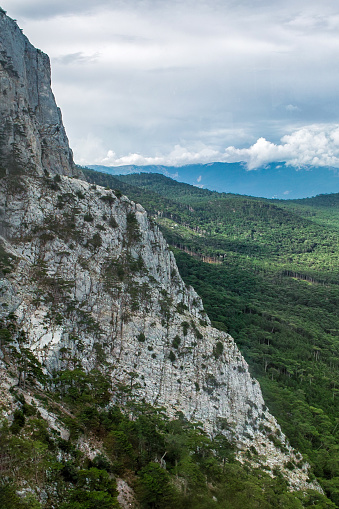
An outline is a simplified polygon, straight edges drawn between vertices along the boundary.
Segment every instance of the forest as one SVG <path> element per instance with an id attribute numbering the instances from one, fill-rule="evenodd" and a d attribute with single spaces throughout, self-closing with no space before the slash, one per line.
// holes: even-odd
<path id="1" fill-rule="evenodd" d="M 234 337 L 250 367 L 251 372 L 260 382 L 266 403 L 277 419 L 292 445 L 302 452 L 328 497 L 339 507 L 339 320 L 338 315 L 339 293 L 339 250 L 338 241 L 339 219 L 339 194 L 322 195 L 302 200 L 270 200 L 210 191 L 177 182 L 161 175 L 151 174 L 139 174 L 114 177 L 85 169 L 86 178 L 93 183 L 114 189 L 118 188 L 131 199 L 142 204 L 159 226 L 174 252 L 180 272 L 185 282 L 192 285 L 202 298 L 205 308 L 215 327 L 228 332 Z"/>

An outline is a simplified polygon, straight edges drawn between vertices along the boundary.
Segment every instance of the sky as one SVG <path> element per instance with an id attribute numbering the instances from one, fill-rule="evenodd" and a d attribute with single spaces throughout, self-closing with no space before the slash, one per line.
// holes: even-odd
<path id="1" fill-rule="evenodd" d="M 329 0 L 226 0 L 1 0 L 1 5 L 23 30 L 32 43 L 50 56 L 52 65 L 52 87 L 61 110 L 75 160 L 79 164 L 99 164 L 115 166 L 126 164 L 157 164 L 177 166 L 192 163 L 246 161 L 249 171 L 273 161 L 285 161 L 292 165 L 339 166 L 339 3 Z"/>

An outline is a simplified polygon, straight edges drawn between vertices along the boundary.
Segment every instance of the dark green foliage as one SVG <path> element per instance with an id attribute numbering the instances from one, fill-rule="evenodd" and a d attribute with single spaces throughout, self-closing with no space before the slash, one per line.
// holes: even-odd
<path id="1" fill-rule="evenodd" d="M 127 223 L 127 232 L 128 240 L 131 242 L 137 242 L 140 238 L 140 233 L 139 224 L 137 220 L 136 216 L 134 212 L 129 212 L 126 217 Z"/>
<path id="2" fill-rule="evenodd" d="M 140 254 L 137 259 L 130 257 L 128 257 L 127 260 L 130 272 L 140 272 L 144 270 L 145 268 L 144 262 Z"/>
<path id="3" fill-rule="evenodd" d="M 4 245 L 0 241 L 0 275 L 1 273 L 5 275 L 11 272 L 12 271 L 15 258 L 13 255 L 8 253 L 5 249 Z"/>
<path id="4" fill-rule="evenodd" d="M 111 194 L 107 194 L 109 195 L 102 195 L 100 198 L 103 202 L 108 203 L 110 205 L 111 205 L 115 202 L 116 198 Z"/>
<path id="5" fill-rule="evenodd" d="M 213 350 L 213 353 L 216 359 L 217 359 L 222 355 L 223 351 L 223 343 L 219 341 L 216 344 L 216 345 Z"/>
<path id="6" fill-rule="evenodd" d="M 189 328 L 189 323 L 187 321 L 183 321 L 181 324 L 183 331 L 184 336 L 188 336 L 187 335 Z"/>
<path id="7" fill-rule="evenodd" d="M 139 477 L 137 487 L 138 498 L 140 499 L 141 505 L 144 508 L 158 508 L 163 509 L 173 507 L 172 505 L 175 501 L 175 491 L 170 482 L 170 475 L 157 463 L 151 462 L 139 472 Z"/>
<path id="8" fill-rule="evenodd" d="M 164 319 L 164 321 L 168 323 L 171 317 L 172 311 L 172 306 L 173 302 L 171 297 L 168 295 L 166 291 L 163 293 L 163 297 L 159 299 L 160 311 Z"/>
<path id="9" fill-rule="evenodd" d="M 125 277 L 127 271 L 124 264 L 122 260 L 111 260 L 106 264 L 104 271 L 104 278 L 107 289 L 108 291 L 112 285 L 113 287 L 116 281 L 123 281 Z"/>
<path id="10" fill-rule="evenodd" d="M 101 454 L 96 456 L 95 457 L 92 461 L 92 466 L 100 470 L 106 470 L 108 473 L 112 471 L 112 465 L 104 455 Z"/>
<path id="11" fill-rule="evenodd" d="M 169 356 L 170 361 L 173 363 L 175 361 L 176 357 L 173 351 L 170 351 Z"/>
<path id="12" fill-rule="evenodd" d="M 36 382 L 45 383 L 46 377 L 42 370 L 42 367 L 40 362 L 29 347 L 27 340 L 26 333 L 23 331 L 18 329 L 14 313 L 10 313 L 5 321 L 0 320 L 0 346 L 5 356 L 7 362 L 9 361 L 14 369 L 17 382 L 19 387 L 25 388 L 26 383 L 35 384 Z M 15 424 L 15 429 L 17 429 L 17 424 Z"/>
<path id="13" fill-rule="evenodd" d="M 12 342 L 13 338 L 12 339 L 12 334 L 9 329 L 5 328 L 4 329 L 0 329 L 0 348 Z"/>
<path id="14" fill-rule="evenodd" d="M 182 314 L 186 311 L 188 310 L 187 304 L 186 306 L 183 302 L 179 302 L 179 303 L 176 307 L 177 311 L 181 314 Z"/>
<path id="15" fill-rule="evenodd" d="M 176 335 L 172 342 L 172 347 L 176 349 L 178 349 L 181 342 L 181 338 L 177 335 Z"/>
<path id="16" fill-rule="evenodd" d="M 86 213 L 84 216 L 84 221 L 89 222 L 93 222 L 94 218 L 90 213 Z"/>
<path id="17" fill-rule="evenodd" d="M 74 201 L 74 195 L 71 193 L 64 193 L 57 196 L 58 201 L 56 205 L 56 206 L 58 209 L 62 209 L 67 205 L 72 205 Z"/>
<path id="18" fill-rule="evenodd" d="M 99 233 L 95 233 L 92 238 L 88 240 L 87 245 L 92 247 L 95 249 L 100 248 L 102 244 L 102 240 L 100 235 Z"/>
<path id="19" fill-rule="evenodd" d="M 112 216 L 109 220 L 109 226 L 113 228 L 117 228 L 118 226 L 118 224 L 114 217 Z"/>
<path id="20" fill-rule="evenodd" d="M 68 500 L 60 505 L 60 509 L 97 509 L 98 505 L 102 509 L 111 509 L 118 508 L 119 506 L 116 500 L 116 485 L 105 470 L 100 470 L 95 468 L 94 468 L 80 470 L 77 475 L 77 481 L 73 490 L 69 492 Z"/>
<path id="21" fill-rule="evenodd" d="M 41 228 L 42 232 L 51 232 L 65 240 L 69 242 L 71 240 L 78 242 L 81 242 L 83 238 L 83 233 L 76 228 L 76 224 L 75 213 L 66 211 L 62 214 L 57 215 L 59 216 L 51 215 L 46 217 L 44 225 Z"/>
<path id="22" fill-rule="evenodd" d="M 85 195 L 82 191 L 78 190 L 77 190 L 75 194 L 76 194 L 76 196 L 80 199 L 85 199 L 86 196 Z"/>
<path id="23" fill-rule="evenodd" d="M 17 434 L 20 430 L 25 424 L 25 418 L 24 414 L 22 410 L 16 409 L 14 412 L 14 419 L 10 429 L 13 434 Z"/>
<path id="24" fill-rule="evenodd" d="M 94 369 L 87 373 L 82 368 L 77 368 L 73 370 L 65 370 L 55 374 L 53 381 L 55 392 L 61 396 L 68 404 L 72 405 L 80 402 L 93 404 L 94 402 L 98 405 L 106 405 L 110 398 L 110 394 L 109 390 L 110 386 L 109 381 L 99 371 Z M 84 422 L 89 419 L 92 414 L 84 414 L 82 418 Z"/>
<path id="25" fill-rule="evenodd" d="M 55 388 L 45 399 L 56 406 L 60 396 L 64 412 L 58 415 L 65 426 L 71 430 L 71 439 L 67 441 L 51 436 L 46 421 L 30 415 L 17 435 L 13 435 L 11 428 L 3 427 L 0 433 L 0 451 L 5 451 L 15 468 L 16 478 L 0 483 L 0 501 L 5 509 L 26 507 L 32 509 L 47 509 L 52 506 L 62 509 L 95 509 L 99 508 L 110 509 L 118 507 L 116 485 L 112 474 L 127 479 L 134 488 L 138 503 L 142 509 L 160 508 L 169 509 L 206 509 L 213 506 L 218 509 L 272 507 L 300 508 L 317 505 L 318 509 L 334 509 L 325 497 L 316 493 L 290 493 L 286 483 L 279 477 L 273 480 L 263 471 L 248 468 L 235 461 L 233 447 L 224 435 L 218 435 L 212 441 L 197 423 L 190 423 L 180 414 L 171 422 L 162 409 L 129 399 L 125 400 L 124 414 L 118 406 L 107 406 L 107 401 L 98 406 L 99 397 L 108 382 L 100 373 L 86 373 L 81 370 L 59 372 L 54 378 Z M 80 453 L 73 441 L 80 434 L 98 438 L 103 445 L 102 452 L 91 461 Z M 39 505 L 33 495 L 27 495 L 24 500 L 15 495 L 19 488 L 18 479 L 24 478 L 35 489 L 49 483 L 49 499 Z M 24 399 L 18 395 L 19 404 L 24 404 Z M 54 411 L 61 407 L 53 406 Z M 23 429 L 27 435 L 22 436 Z"/>
<path id="26" fill-rule="evenodd" d="M 203 339 L 203 335 L 201 333 L 197 328 L 194 322 L 192 321 L 194 320 L 191 320 L 191 324 L 192 330 L 193 330 L 196 337 L 196 338 L 200 340 Z"/>
<path id="27" fill-rule="evenodd" d="M 137 337 L 137 340 L 142 343 L 143 342 L 145 342 L 146 338 L 144 333 L 140 333 Z"/>
<path id="28" fill-rule="evenodd" d="M 16 491 L 16 486 L 10 481 L 4 479 L 0 481 L 0 505 L 1 509 L 41 509 L 42 507 L 38 502 L 36 498 L 32 495 L 27 495 L 24 497 L 19 496 Z"/>

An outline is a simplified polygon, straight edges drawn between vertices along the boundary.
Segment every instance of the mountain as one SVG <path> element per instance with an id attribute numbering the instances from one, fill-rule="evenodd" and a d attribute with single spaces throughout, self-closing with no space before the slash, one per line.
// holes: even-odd
<path id="1" fill-rule="evenodd" d="M 234 506 L 268 507 L 272 504 L 299 507 L 318 501 L 321 507 L 333 507 L 313 478 L 307 461 L 291 446 L 264 402 L 259 384 L 249 373 L 248 366 L 231 336 L 226 332 L 213 328 L 197 293 L 181 279 L 175 259 L 158 227 L 142 207 L 119 192 L 85 181 L 81 170 L 75 167 L 57 108 L 49 84 L 49 65 L 47 57 L 31 46 L 16 24 L 1 11 L 1 70 L 7 93 L 2 95 L 1 118 L 8 129 L 4 131 L 1 155 L 2 168 L 0 190 L 1 216 L 0 258 L 1 280 L 0 335 L 1 423 L 0 446 L 0 500 L 3 508 L 24 507 L 46 508 L 103 507 L 187 508 L 212 506 L 218 509 Z"/>
<path id="2" fill-rule="evenodd" d="M 119 188 L 142 203 L 159 226 L 174 251 L 179 270 L 187 284 L 191 284 L 199 294 L 214 326 L 229 333 L 234 337 L 254 376 L 260 381 L 266 401 L 294 446 L 307 457 L 326 492 L 338 504 L 337 490 L 339 479 L 339 472 L 336 461 L 339 443 L 337 420 L 339 401 L 337 395 L 339 322 L 337 312 L 339 300 L 338 243 L 339 219 L 339 194 L 322 195 L 301 200 L 268 200 L 244 196 L 213 192 L 178 182 L 159 174 L 139 174 L 113 177 L 107 174 L 84 170 L 87 179 L 105 186 Z"/>
<path id="3" fill-rule="evenodd" d="M 133 165 L 112 167 L 96 165 L 89 165 L 88 168 L 114 175 L 125 175 L 139 173 L 158 173 L 182 182 L 220 192 L 255 196 L 260 197 L 284 199 L 294 199 L 314 196 L 321 193 L 339 192 L 339 176 L 337 168 L 327 167 L 316 167 L 308 166 L 300 168 L 288 165 L 283 162 L 277 163 L 271 163 L 253 170 L 246 170 L 246 163 L 224 163 L 216 162 L 207 164 L 192 164 L 178 167 L 170 166 L 139 166 Z"/>

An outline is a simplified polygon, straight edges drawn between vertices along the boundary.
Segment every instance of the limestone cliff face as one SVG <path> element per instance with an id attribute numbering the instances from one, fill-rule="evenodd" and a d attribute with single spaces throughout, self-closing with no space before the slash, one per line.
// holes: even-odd
<path id="1" fill-rule="evenodd" d="M 254 445 L 267 469 L 279 466 L 284 472 L 284 464 L 294 455 L 274 418 L 266 409 L 258 382 L 250 376 L 247 365 L 231 337 L 211 327 L 199 297 L 191 287 L 187 288 L 180 277 L 174 258 L 157 226 L 150 222 L 144 209 L 126 198 L 80 180 L 64 176 L 56 179 L 45 177 L 25 177 L 26 188 L 14 194 L 3 180 L 0 198 L 6 201 L 4 216 L 7 240 L 3 240 L 4 249 L 15 257 L 15 268 L 4 281 L 1 289 L 3 318 L 14 311 L 21 329 L 26 331 L 31 349 L 44 365 L 48 374 L 55 370 L 72 369 L 79 361 L 86 370 L 97 368 L 104 371 L 112 380 L 112 398 L 121 397 L 121 388 L 125 387 L 133 396 L 167 408 L 170 416 L 181 410 L 188 419 L 201 422 L 211 434 L 221 431 L 236 441 L 241 451 Z M 293 484 L 301 486 L 307 481 L 307 467 L 303 470 L 285 471 Z M 285 449 L 284 453 L 272 443 L 278 440 Z"/>
<path id="2" fill-rule="evenodd" d="M 290 472 L 284 465 L 295 456 L 275 420 L 265 406 L 258 382 L 250 376 L 247 365 L 231 337 L 211 327 L 198 295 L 182 281 L 173 256 L 157 226 L 151 222 L 143 208 L 120 195 L 72 177 L 74 173 L 73 162 L 59 112 L 50 88 L 49 58 L 33 48 L 13 21 L 0 12 L 1 78 L 1 125 L 5 126 L 1 138 L 2 172 L 0 176 L 0 277 L 0 319 L 15 315 L 20 329 L 26 332 L 29 347 L 40 360 L 47 375 L 56 370 L 73 369 L 79 364 L 87 370 L 98 368 L 111 380 L 112 399 L 124 403 L 124 398 L 136 397 L 158 406 L 164 405 L 171 416 L 181 411 L 189 419 L 202 422 L 208 433 L 222 432 L 236 442 L 241 452 L 253 445 L 258 453 L 257 460 L 270 472 L 277 465 L 290 480 L 292 487 L 307 487 L 307 465 Z M 2 390 L 6 392 L 6 366 L 0 352 L 0 376 Z M 8 256 L 12 257 L 12 268 L 1 273 L 1 264 Z M 14 185 L 13 173 L 18 167 L 22 168 L 20 185 Z"/>
<path id="3" fill-rule="evenodd" d="M 0 9 L 0 164 L 2 168 L 13 175 L 27 171 L 42 173 L 43 168 L 52 173 L 72 175 L 77 172 L 62 122 L 60 109 L 56 105 L 51 88 L 51 79 L 50 64 L 48 56 L 39 50 L 33 47 L 14 21 L 8 17 Z"/>

